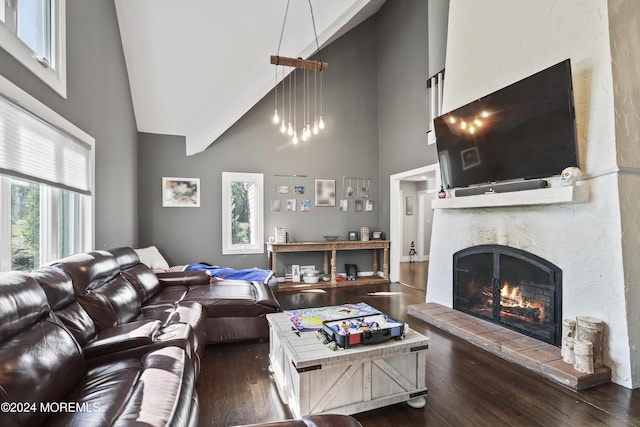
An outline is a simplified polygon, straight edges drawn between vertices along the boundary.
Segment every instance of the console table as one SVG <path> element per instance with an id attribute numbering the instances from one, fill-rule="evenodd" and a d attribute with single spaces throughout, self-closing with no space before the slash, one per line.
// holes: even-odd
<path id="1" fill-rule="evenodd" d="M 373 276 L 358 277 L 355 281 L 344 281 L 339 283 L 349 286 L 356 285 L 390 283 L 388 271 L 389 267 L 388 257 L 388 253 L 390 242 L 387 240 L 370 240 L 368 241 L 341 241 L 325 242 L 321 241 L 313 242 L 268 243 L 267 246 L 270 267 L 274 274 L 277 275 L 277 254 L 281 252 L 324 252 L 324 273 L 332 276 L 328 283 L 320 281 L 318 284 L 294 284 L 290 286 L 280 286 L 279 290 L 287 290 L 287 288 L 293 288 L 293 290 L 301 285 L 308 287 L 311 286 L 316 288 L 325 287 L 334 287 L 338 285 L 336 278 L 337 274 L 336 261 L 337 251 L 350 250 L 373 250 Z M 377 274 L 378 270 L 378 250 L 383 249 L 383 276 L 381 277 Z"/>

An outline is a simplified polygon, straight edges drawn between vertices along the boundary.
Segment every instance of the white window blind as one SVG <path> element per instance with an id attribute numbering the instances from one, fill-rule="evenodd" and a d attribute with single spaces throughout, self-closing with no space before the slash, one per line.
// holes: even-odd
<path id="1" fill-rule="evenodd" d="M 0 173 L 28 179 L 85 194 L 91 194 L 91 151 L 92 147 L 73 136 L 42 120 L 4 97 L 0 96 Z"/>

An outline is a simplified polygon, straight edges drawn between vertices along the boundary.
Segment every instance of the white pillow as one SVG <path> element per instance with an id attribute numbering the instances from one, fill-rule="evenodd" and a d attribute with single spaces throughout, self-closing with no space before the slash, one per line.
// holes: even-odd
<path id="1" fill-rule="evenodd" d="M 169 269 L 168 263 L 155 246 L 149 246 L 149 247 L 137 249 L 134 249 L 140 259 L 141 262 L 147 266 L 152 269 Z"/>

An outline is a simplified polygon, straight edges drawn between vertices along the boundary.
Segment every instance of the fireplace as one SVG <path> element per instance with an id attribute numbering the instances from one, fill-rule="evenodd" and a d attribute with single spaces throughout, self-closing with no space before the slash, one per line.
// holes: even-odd
<path id="1" fill-rule="evenodd" d="M 560 347 L 562 310 L 562 271 L 558 267 L 546 260 L 528 252 L 507 246 L 499 245 L 480 245 L 458 251 L 453 255 L 454 275 L 453 298 L 453 308 Z"/>

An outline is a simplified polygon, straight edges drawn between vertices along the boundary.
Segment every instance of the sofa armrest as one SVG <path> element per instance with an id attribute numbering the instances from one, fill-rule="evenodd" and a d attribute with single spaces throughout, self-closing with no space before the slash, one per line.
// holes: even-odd
<path id="1" fill-rule="evenodd" d="M 281 311 L 281 307 L 273 292 L 270 287 L 266 284 L 254 281 L 255 282 L 251 282 L 256 290 L 255 298 L 258 303 L 272 308 L 277 311 Z"/>
<path id="2" fill-rule="evenodd" d="M 100 331 L 93 340 L 82 349 L 86 359 L 122 351 L 129 349 L 140 347 L 153 343 L 156 335 L 161 328 L 161 322 L 158 320 L 142 320 L 120 325 Z"/>
<path id="3" fill-rule="evenodd" d="M 209 284 L 211 279 L 210 275 L 205 271 L 201 271 L 166 272 L 162 272 L 156 273 L 159 281 L 162 286 L 170 286 L 177 285 L 188 286 Z"/>

